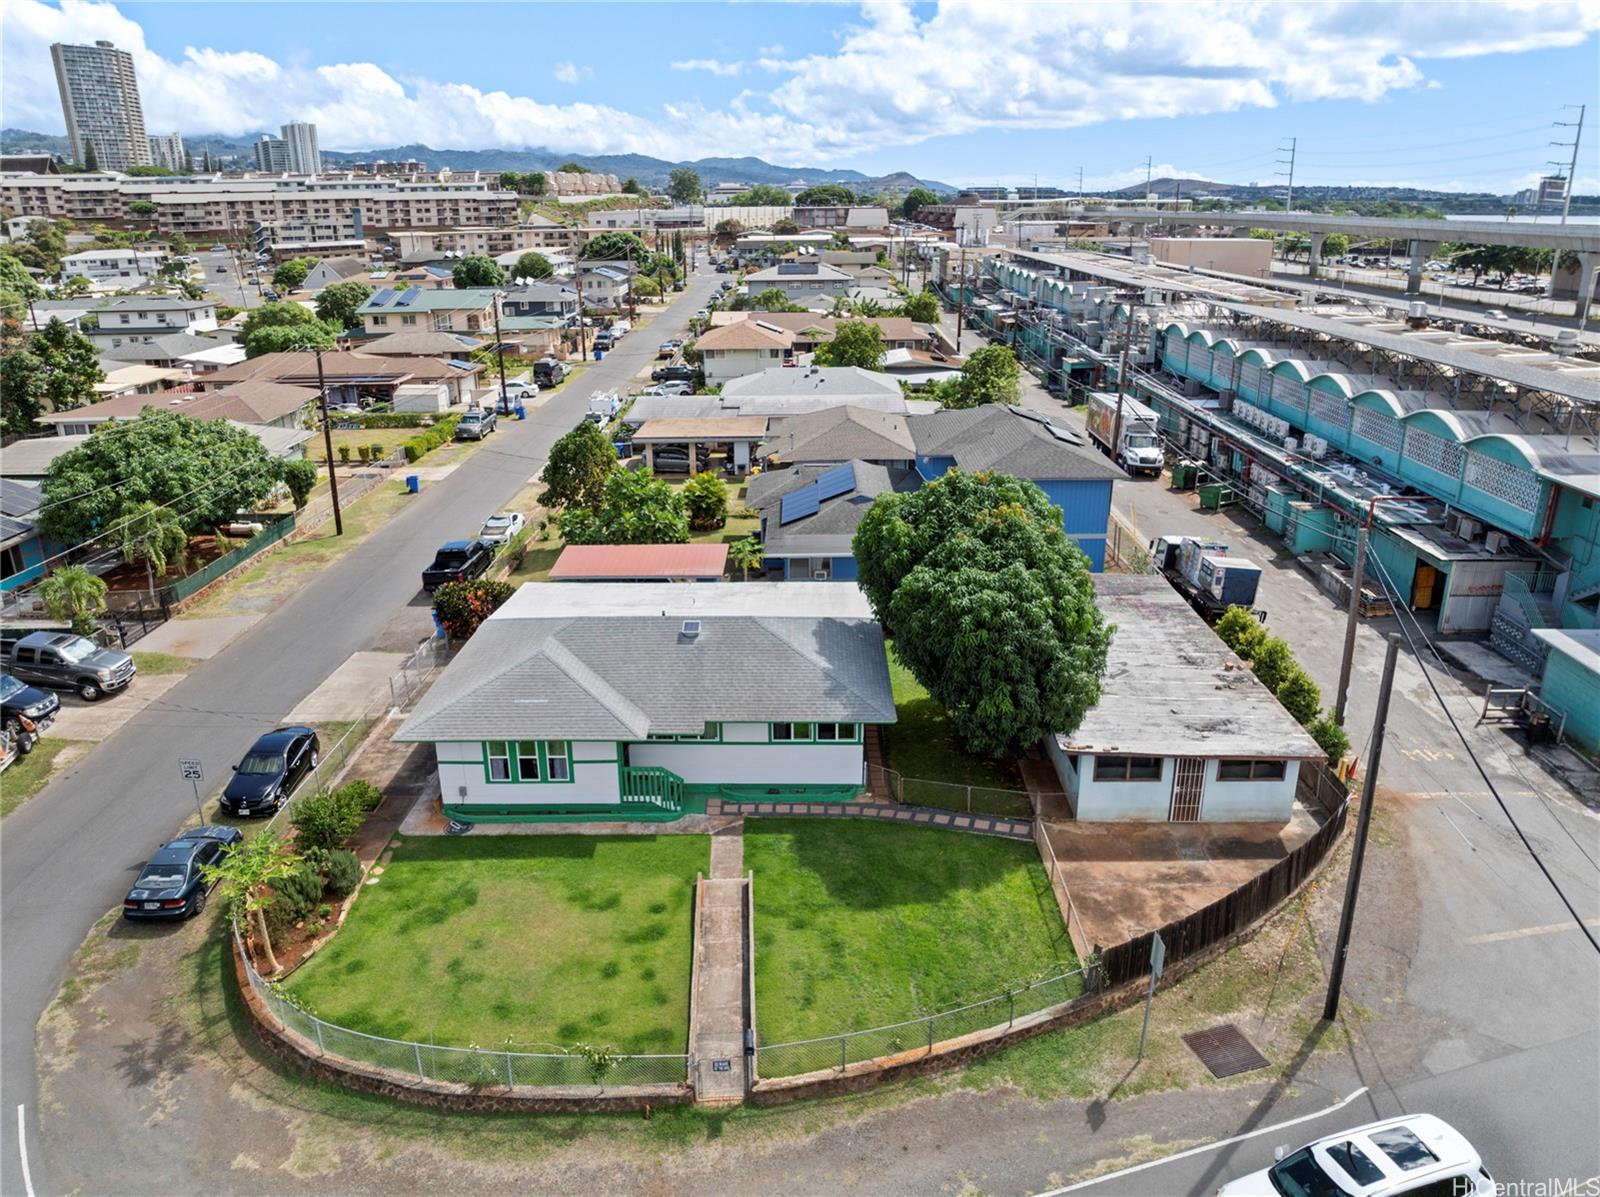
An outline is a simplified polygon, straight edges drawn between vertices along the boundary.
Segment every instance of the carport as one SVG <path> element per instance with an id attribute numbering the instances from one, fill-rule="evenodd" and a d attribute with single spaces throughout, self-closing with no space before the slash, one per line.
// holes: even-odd
<path id="1" fill-rule="evenodd" d="M 691 463 L 695 460 L 700 446 L 726 453 L 736 473 L 742 475 L 748 472 L 754 447 L 766 439 L 768 420 L 763 416 L 717 416 L 698 418 L 683 417 L 651 419 L 642 424 L 632 437 L 634 444 L 643 448 L 647 467 L 655 472 L 655 449 L 669 445 L 686 447 Z"/>

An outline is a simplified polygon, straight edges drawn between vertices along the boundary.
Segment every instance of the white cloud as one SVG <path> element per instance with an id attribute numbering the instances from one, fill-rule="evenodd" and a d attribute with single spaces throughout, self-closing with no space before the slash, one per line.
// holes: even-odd
<path id="1" fill-rule="evenodd" d="M 670 64 L 671 69 L 678 71 L 704 71 L 720 77 L 736 76 L 742 73 L 746 65 L 740 61 L 725 62 L 713 59 L 691 59 L 675 61 Z"/>
<path id="2" fill-rule="evenodd" d="M 866 5 L 843 21 L 830 52 L 785 58 L 782 45 L 765 45 L 750 60 L 692 59 L 671 64 L 679 71 L 775 76 L 712 109 L 685 99 L 632 113 L 601 102 L 551 102 L 448 80 L 397 75 L 371 62 L 315 63 L 276 61 L 254 52 L 191 46 L 175 61 L 147 48 L 141 27 L 107 0 L 6 0 L 1 100 L 7 125 L 59 131 L 62 121 L 47 47 L 54 41 L 110 40 L 134 54 L 149 129 L 242 134 L 298 119 L 315 120 L 327 149 L 366 149 L 419 142 L 453 148 L 545 146 L 579 153 L 638 152 L 668 157 L 749 154 L 787 163 L 829 163 L 944 136 L 1020 129 L 1069 129 L 1125 120 L 1202 115 L 1325 100 L 1375 102 L 1400 90 L 1431 86 L 1422 64 L 1428 61 L 1579 45 L 1600 27 L 1600 6 L 1588 0 L 1288 4 L 1264 0 L 1221 0 L 1096 6 L 1090 21 L 1076 4 L 1002 5 L 983 0 L 946 0 L 930 12 L 900 0 Z M 555 80 L 571 85 L 593 77 L 591 68 L 564 61 L 554 68 Z"/>

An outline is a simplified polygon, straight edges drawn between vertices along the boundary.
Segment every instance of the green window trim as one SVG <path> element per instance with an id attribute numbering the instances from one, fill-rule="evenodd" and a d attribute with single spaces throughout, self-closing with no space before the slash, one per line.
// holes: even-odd
<path id="1" fill-rule="evenodd" d="M 576 781 L 571 742 L 562 740 L 516 741 L 499 740 L 483 742 L 481 763 L 486 783 L 492 785 L 536 785 L 568 784 Z M 522 775 L 523 761 L 536 761 L 537 777 L 528 778 Z M 564 764 L 565 777 L 552 776 L 551 759 Z M 507 776 L 494 777 L 494 761 L 505 761 Z M 534 747 L 534 753 L 530 755 L 525 748 Z M 443 763 L 468 763 L 464 762 L 439 762 Z"/>
<path id="2" fill-rule="evenodd" d="M 767 724 L 767 743 L 772 744 L 832 746 L 864 743 L 864 725 L 860 723 L 779 721 Z M 778 728 L 804 729 L 804 735 L 792 735 L 779 737 Z M 823 735 L 824 729 L 831 729 L 831 734 Z"/>
<path id="3" fill-rule="evenodd" d="M 707 722 L 702 733 L 694 734 L 648 733 L 646 742 L 663 743 L 721 743 L 723 738 L 723 725 L 719 722 Z"/>

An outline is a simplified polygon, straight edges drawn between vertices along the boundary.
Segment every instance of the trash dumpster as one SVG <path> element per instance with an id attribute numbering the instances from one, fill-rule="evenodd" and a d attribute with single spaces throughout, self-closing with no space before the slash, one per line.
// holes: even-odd
<path id="1" fill-rule="evenodd" d="M 1192 489 L 1196 484 L 1198 472 L 1198 464 L 1191 460 L 1182 460 L 1174 464 L 1171 473 L 1171 489 L 1181 491 Z"/>
<path id="2" fill-rule="evenodd" d="M 1222 483 L 1205 483 L 1198 487 L 1201 509 L 1206 510 L 1219 510 L 1224 506 L 1231 504 L 1234 498 L 1231 487 Z"/>
<path id="3" fill-rule="evenodd" d="M 407 491 L 412 494 L 417 494 L 420 490 L 420 479 L 418 475 L 412 474 L 406 476 L 406 483 Z"/>

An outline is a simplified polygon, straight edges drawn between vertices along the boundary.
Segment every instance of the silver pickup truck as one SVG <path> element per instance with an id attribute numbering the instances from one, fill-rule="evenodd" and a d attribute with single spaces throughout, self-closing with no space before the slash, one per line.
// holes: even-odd
<path id="1" fill-rule="evenodd" d="M 7 673 L 24 682 L 58 691 L 74 691 L 86 701 L 96 701 L 105 695 L 125 689 L 136 674 L 136 664 L 128 654 L 119 650 L 103 648 L 86 638 L 67 631 L 39 631 L 19 635 L 9 632 L 0 636 L 0 664 Z"/>

